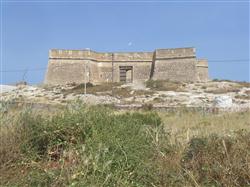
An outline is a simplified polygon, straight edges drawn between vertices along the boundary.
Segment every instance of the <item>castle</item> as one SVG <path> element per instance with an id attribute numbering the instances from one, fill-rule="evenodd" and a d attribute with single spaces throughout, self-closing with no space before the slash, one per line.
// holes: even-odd
<path id="1" fill-rule="evenodd" d="M 90 50 L 61 50 L 53 49 L 49 51 L 49 61 L 45 79 L 45 84 L 52 84 L 81 83 L 88 82 L 96 84 L 107 82 L 128 82 L 145 81 L 150 79 L 155 80 L 164 80 L 188 82 L 203 82 L 208 80 L 208 64 L 206 59 L 196 59 L 195 48 L 175 48 L 173 49 L 157 49 L 153 52 L 125 52 L 105 53 L 101 53 Z"/>

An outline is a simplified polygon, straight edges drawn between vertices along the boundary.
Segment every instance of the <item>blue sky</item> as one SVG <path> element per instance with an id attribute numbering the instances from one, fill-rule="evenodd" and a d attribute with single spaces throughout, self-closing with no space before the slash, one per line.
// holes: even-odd
<path id="1" fill-rule="evenodd" d="M 157 48 L 196 47 L 197 55 L 198 58 L 207 58 L 209 63 L 209 73 L 211 78 L 238 80 L 249 82 L 249 2 L 214 2 L 162 2 L 158 1 L 142 2 L 116 2 L 112 1 L 100 2 L 47 2 L 32 1 L 18 2 L 6 0 L 2 2 L 1 16 L 2 22 L 2 64 L 1 73 L 3 78 L 1 84 L 14 83 L 23 79 L 32 84 L 42 83 L 48 61 L 48 51 L 53 48 L 72 49 L 79 49 L 90 48 L 97 51 L 152 51 Z M 26 69 L 28 71 L 16 72 L 4 72 L 11 70 L 19 70 Z M 237 61 L 226 61 L 228 60 L 239 60 Z"/>

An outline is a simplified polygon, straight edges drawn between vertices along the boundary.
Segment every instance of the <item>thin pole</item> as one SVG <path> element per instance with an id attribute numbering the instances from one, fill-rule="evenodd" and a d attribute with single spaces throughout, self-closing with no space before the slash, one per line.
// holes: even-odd
<path id="1" fill-rule="evenodd" d="M 114 90 L 113 86 L 114 82 L 114 53 L 112 53 L 112 96 L 114 96 Z"/>
<path id="2" fill-rule="evenodd" d="M 84 93 L 86 96 L 86 60 L 85 62 L 84 75 L 84 81 L 85 79 L 84 83 L 85 81 L 84 88 Z"/>

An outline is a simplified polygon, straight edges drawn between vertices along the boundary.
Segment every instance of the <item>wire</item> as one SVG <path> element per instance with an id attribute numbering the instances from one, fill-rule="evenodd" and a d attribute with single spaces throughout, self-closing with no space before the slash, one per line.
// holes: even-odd
<path id="1" fill-rule="evenodd" d="M 27 68 L 26 69 L 22 69 L 8 70 L 4 70 L 0 71 L 2 73 L 17 72 L 32 71 L 40 71 L 48 69 L 46 68 L 35 68 L 31 69 Z"/>
<path id="2" fill-rule="evenodd" d="M 237 59 L 235 60 L 210 60 L 207 62 L 249 62 L 249 59 Z"/>

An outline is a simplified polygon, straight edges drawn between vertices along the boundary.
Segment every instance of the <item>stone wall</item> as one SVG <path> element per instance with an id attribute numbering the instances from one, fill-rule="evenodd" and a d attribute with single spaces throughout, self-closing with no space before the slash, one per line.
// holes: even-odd
<path id="1" fill-rule="evenodd" d="M 151 62 L 143 62 L 145 63 L 139 62 L 135 62 L 131 64 L 131 62 L 125 62 L 118 61 L 114 62 L 114 72 L 113 74 L 114 78 L 114 82 L 119 82 L 120 80 L 120 67 L 123 66 L 132 66 L 133 76 L 133 80 L 136 81 L 145 81 L 149 79 L 150 70 L 151 66 Z M 108 63 L 99 63 L 98 66 L 99 72 L 99 76 L 98 80 L 96 79 L 95 83 L 108 82 L 112 82 L 112 64 Z"/>
<path id="2" fill-rule="evenodd" d="M 72 82 L 80 83 L 84 81 L 84 63 L 86 63 L 82 60 L 77 61 L 65 60 L 50 60 L 49 63 L 45 79 L 45 84 L 64 84 Z"/>
<path id="3" fill-rule="evenodd" d="M 196 69 L 195 60 L 194 58 L 192 59 L 182 59 L 162 60 L 156 60 L 155 63 L 155 68 L 152 79 L 155 80 L 165 80 L 176 81 L 191 82 L 195 82 L 196 80 Z"/>
<path id="4" fill-rule="evenodd" d="M 45 84 L 61 84 L 72 83 L 72 82 L 76 83 L 80 83 L 84 82 L 86 77 L 88 82 L 94 82 L 98 74 L 99 74 L 97 66 L 95 63 L 92 63 L 87 60 L 63 60 L 65 59 L 55 60 L 54 59 L 49 61 L 49 63 L 45 79 Z M 85 72 L 87 73 L 85 78 Z M 86 67 L 86 71 L 85 68 L 85 66 Z M 85 65 L 86 62 L 86 66 Z"/>
<path id="5" fill-rule="evenodd" d="M 206 59 L 198 59 L 196 64 L 197 74 L 197 81 L 201 82 L 205 82 L 209 80 L 208 67 L 208 63 Z"/>
<path id="6" fill-rule="evenodd" d="M 100 53 L 89 50 L 50 50 L 49 55 L 49 61 L 48 68 L 45 79 L 45 84 L 63 84 L 75 82 L 76 83 L 84 83 L 86 78 L 88 82 L 97 83 L 108 82 L 112 82 L 112 59 L 113 61 L 113 78 L 114 82 L 120 82 L 120 66 L 132 66 L 133 81 L 145 81 L 151 78 L 155 80 L 166 80 L 191 82 L 198 81 L 204 81 L 208 80 L 208 68 L 206 60 L 197 60 L 195 54 L 195 48 L 178 48 L 176 49 L 158 49 L 154 52 L 136 52 L 114 53 Z"/>
<path id="7" fill-rule="evenodd" d="M 153 65 L 154 67 L 152 79 L 155 80 L 163 80 L 178 81 L 191 82 L 195 82 L 197 77 L 196 76 L 196 62 L 195 49 L 193 48 L 180 48 L 176 49 L 164 49 L 156 50 L 155 55 L 155 60 Z"/>
<path id="8" fill-rule="evenodd" d="M 159 60 L 160 59 L 166 59 L 183 58 L 194 58 L 196 57 L 195 52 L 195 48 L 176 48 L 174 49 L 157 49 L 155 52 L 156 54 L 155 58 Z"/>
<path id="9" fill-rule="evenodd" d="M 89 50 L 61 50 L 52 49 L 49 53 L 49 58 L 52 59 L 87 59 L 98 62 L 112 62 L 112 53 L 114 56 L 114 61 L 131 62 L 139 62 L 137 61 L 144 62 L 151 62 L 152 60 L 152 58 L 153 52 L 131 52 L 117 53 L 119 52 L 111 53 L 101 53 Z"/>

